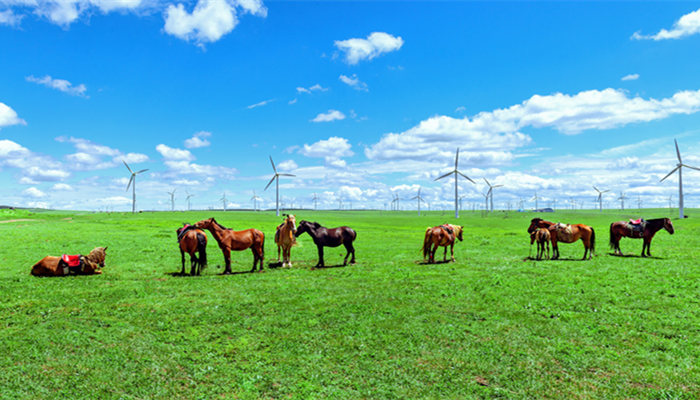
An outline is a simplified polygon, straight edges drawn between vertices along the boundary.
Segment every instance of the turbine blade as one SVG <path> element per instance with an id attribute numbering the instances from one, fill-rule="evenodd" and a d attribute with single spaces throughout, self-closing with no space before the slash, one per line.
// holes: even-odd
<path id="1" fill-rule="evenodd" d="M 674 139 L 675 146 L 679 162 L 680 163 L 682 164 L 682 161 L 680 153 L 676 139 Z"/>
<path id="2" fill-rule="evenodd" d="M 458 171 L 454 171 L 458 174 L 462 176 L 471 182 L 475 184 L 475 183 L 472 179 L 460 172 Z"/>
<path id="3" fill-rule="evenodd" d="M 140 174 L 149 170 L 150 169 L 143 169 L 139 171 L 134 174 Z"/>
<path id="4" fill-rule="evenodd" d="M 459 149 L 460 148 L 457 148 L 455 162 L 455 170 L 459 169 L 458 168 Z"/>
<path id="5" fill-rule="evenodd" d="M 483 178 L 485 182 L 486 182 L 489 187 L 493 187 L 492 186 L 486 178 Z"/>
<path id="6" fill-rule="evenodd" d="M 276 175 L 280 176 L 284 176 L 295 177 L 295 175 L 286 173 L 280 173 Z"/>
<path id="7" fill-rule="evenodd" d="M 128 191 L 132 183 L 135 178 L 135 176 L 136 175 L 132 174 L 127 186 L 126 191 Z"/>
<path id="8" fill-rule="evenodd" d="M 444 178 L 456 172 L 457 171 L 452 171 L 450 172 L 445 174 L 435 179 L 435 181 L 436 181 L 440 179 Z"/>
<path id="9" fill-rule="evenodd" d="M 670 172 L 663 178 L 659 181 L 662 182 L 671 175 L 675 172 L 681 167 L 679 166 L 675 168 Z"/>
<path id="10" fill-rule="evenodd" d="M 274 175 L 267 185 L 266 186 L 264 190 L 266 190 L 272 183 L 277 177 L 277 175 Z"/>
<path id="11" fill-rule="evenodd" d="M 491 186 L 487 192 L 487 196 L 488 196 L 492 193 L 492 189 Z"/>
<path id="12" fill-rule="evenodd" d="M 597 187 L 593 186 L 594 190 L 595 190 L 600 193 L 600 191 Z"/>
<path id="13" fill-rule="evenodd" d="M 414 197 L 409 200 L 412 200 L 418 199 L 418 196 L 414 196 Z"/>
<path id="14" fill-rule="evenodd" d="M 122 160 L 124 164 L 129 171 L 129 172 L 133 174 L 133 172 L 126 162 L 123 160 Z"/>
<path id="15" fill-rule="evenodd" d="M 496 185 L 494 186 L 493 187 L 493 188 L 502 187 L 505 185 Z"/>
<path id="16" fill-rule="evenodd" d="M 700 170 L 700 168 L 693 167 L 688 165 L 682 164 L 682 166 L 688 168 L 696 170 Z"/>
<path id="17" fill-rule="evenodd" d="M 275 173 L 276 175 L 277 173 L 276 168 L 274 163 L 271 157 L 272 156 L 269 156 L 270 160 L 273 170 Z"/>

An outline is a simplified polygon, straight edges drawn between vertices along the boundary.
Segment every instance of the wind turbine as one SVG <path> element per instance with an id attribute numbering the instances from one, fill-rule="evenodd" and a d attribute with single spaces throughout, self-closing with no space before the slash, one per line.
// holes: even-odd
<path id="1" fill-rule="evenodd" d="M 286 176 L 293 177 L 296 175 L 285 173 L 278 173 L 276 169 L 275 165 L 270 155 L 270 160 L 274 173 L 274 174 L 272 178 L 267 185 L 264 190 L 268 190 L 267 189 L 272 183 L 274 180 L 276 183 L 276 216 L 279 216 L 279 177 L 282 176 Z"/>
<path id="2" fill-rule="evenodd" d="M 490 210 L 492 213 L 494 208 L 493 205 L 493 189 L 498 187 L 502 187 L 504 185 L 491 185 L 489 181 L 485 178 L 483 178 L 489 187 L 488 194 L 490 197 Z"/>
<path id="3" fill-rule="evenodd" d="M 642 210 L 642 203 L 643 203 L 641 199 L 641 195 L 638 194 L 638 209 Z"/>
<path id="4" fill-rule="evenodd" d="M 624 210 L 624 200 L 627 199 L 627 198 L 624 193 L 625 192 L 620 192 L 620 197 L 616 200 L 620 200 L 621 202 L 621 210 Z"/>
<path id="5" fill-rule="evenodd" d="M 663 181 L 675 172 L 678 171 L 679 181 L 679 218 L 684 218 L 684 199 L 682 183 L 682 167 L 684 167 L 696 170 L 700 170 L 700 168 L 693 167 L 685 164 L 683 164 L 677 142 L 674 138 L 675 147 L 677 152 L 678 162 L 676 167 L 663 178 L 659 181 L 661 182 Z"/>
<path id="6" fill-rule="evenodd" d="M 398 194 L 397 193 L 392 201 L 392 205 L 393 204 L 395 203 L 394 210 L 396 211 L 400 211 L 400 199 Z"/>
<path id="7" fill-rule="evenodd" d="M 488 211 L 489 209 L 489 202 L 490 194 L 487 190 L 487 193 L 482 193 L 482 194 L 485 198 L 485 210 Z"/>
<path id="8" fill-rule="evenodd" d="M 455 166 L 454 170 L 443 175 L 435 179 L 435 181 L 449 176 L 454 174 L 455 200 L 454 198 L 455 210 L 455 218 L 459 218 L 458 195 L 458 176 L 460 175 L 462 176 L 474 184 L 476 183 L 470 178 L 462 173 L 458 170 L 458 166 L 459 148 L 457 148 L 455 160 Z"/>
<path id="9" fill-rule="evenodd" d="M 187 194 L 186 199 L 188 206 L 188 211 L 191 210 L 191 203 L 190 198 L 194 196 L 193 194 L 189 194 L 189 193 L 190 192 L 186 191 Z"/>
<path id="10" fill-rule="evenodd" d="M 136 200 L 135 189 L 136 184 L 135 183 L 136 175 L 140 174 L 146 171 L 148 171 L 148 169 L 143 169 L 137 172 L 133 172 L 126 162 L 123 160 L 124 164 L 131 174 L 131 176 L 129 182 L 127 186 L 126 191 L 128 191 L 129 187 L 132 186 L 132 213 L 135 213 L 135 209 L 136 209 L 135 205 Z"/>
<path id="11" fill-rule="evenodd" d="M 174 190 L 171 192 L 166 192 L 170 195 L 171 199 L 171 211 L 174 211 L 174 196 L 176 189 L 172 189 Z"/>
<path id="12" fill-rule="evenodd" d="M 255 190 L 253 190 L 253 195 L 250 200 L 254 201 L 253 202 L 253 210 L 256 211 L 258 210 L 257 203 L 258 200 L 262 200 L 261 198 L 256 195 Z"/>
<path id="13" fill-rule="evenodd" d="M 314 193 L 314 195 L 312 199 L 312 200 L 314 203 L 314 209 L 315 211 L 317 209 L 317 205 L 318 197 L 316 193 Z"/>
<path id="14" fill-rule="evenodd" d="M 417 200 L 418 210 L 418 216 L 420 216 L 420 212 L 421 210 L 420 206 L 422 201 L 424 201 L 424 200 L 421 196 L 421 189 L 419 185 L 418 194 L 412 198 L 410 199 L 413 200 Z"/>
<path id="15" fill-rule="evenodd" d="M 535 211 L 537 211 L 539 209 L 538 204 L 539 197 L 538 196 L 536 191 L 535 190 L 535 195 L 533 197 L 530 201 L 534 200 L 535 202 Z"/>
<path id="16" fill-rule="evenodd" d="M 227 211 L 226 207 L 227 201 L 226 196 L 226 192 L 224 192 L 222 198 L 220 199 L 223 203 L 223 209 L 225 213 Z"/>
<path id="17" fill-rule="evenodd" d="M 598 193 L 597 201 L 599 202 L 599 208 L 601 213 L 602 211 L 602 194 L 610 191 L 608 190 L 600 191 L 597 187 L 593 186 L 593 187 Z"/>

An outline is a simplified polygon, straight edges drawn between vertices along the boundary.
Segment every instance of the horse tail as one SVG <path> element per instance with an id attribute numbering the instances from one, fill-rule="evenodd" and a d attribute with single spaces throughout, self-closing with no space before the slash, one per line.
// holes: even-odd
<path id="1" fill-rule="evenodd" d="M 595 231 L 593 227 L 590 227 L 591 231 L 590 248 L 590 253 L 593 254 L 595 253 Z"/>
<path id="2" fill-rule="evenodd" d="M 207 243 L 206 236 L 203 234 L 197 233 L 197 239 L 198 243 L 197 246 L 197 250 L 199 255 L 199 259 L 200 265 L 201 265 L 203 269 L 207 264 L 207 260 L 206 247 Z"/>
<path id="3" fill-rule="evenodd" d="M 609 234 L 610 232 L 609 244 L 610 248 L 614 250 L 616 247 L 616 242 L 614 238 L 614 233 L 613 229 L 614 223 L 611 223 L 610 225 Z"/>
<path id="4" fill-rule="evenodd" d="M 428 256 L 430 249 L 431 244 L 432 228 L 428 227 L 426 230 L 425 235 L 423 249 L 423 257 L 425 258 Z"/>
<path id="5" fill-rule="evenodd" d="M 261 252 L 260 257 L 261 255 L 261 260 L 264 259 L 264 252 L 265 248 L 264 243 L 265 239 L 264 232 L 263 234 L 260 230 L 260 235 L 262 236 L 261 243 Z M 261 262 L 261 269 L 262 267 L 262 260 Z"/>

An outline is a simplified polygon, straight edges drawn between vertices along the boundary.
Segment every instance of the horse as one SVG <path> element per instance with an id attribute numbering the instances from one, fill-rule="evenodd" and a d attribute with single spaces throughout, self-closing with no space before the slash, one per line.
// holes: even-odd
<path id="1" fill-rule="evenodd" d="M 620 221 L 611 223 L 610 228 L 610 245 L 616 255 L 622 255 L 619 244 L 621 237 L 627 237 L 636 239 L 643 238 L 643 247 L 641 255 L 643 257 L 651 256 L 650 249 L 651 242 L 654 236 L 659 230 L 664 229 L 670 234 L 674 234 L 674 228 L 670 218 L 659 218 L 655 219 L 647 220 L 642 230 L 636 231 L 631 228 L 626 221 Z"/>
<path id="2" fill-rule="evenodd" d="M 571 224 L 565 228 L 570 228 L 570 232 L 566 229 L 562 229 L 561 224 L 558 224 L 538 218 L 533 218 L 527 232 L 532 233 L 538 228 L 545 228 L 550 232 L 552 248 L 552 260 L 557 260 L 560 256 L 557 242 L 569 243 L 573 243 L 579 240 L 583 241 L 585 251 L 582 260 L 591 259 L 595 250 L 595 232 L 592 227 L 582 224 Z"/>
<path id="3" fill-rule="evenodd" d="M 189 253 L 191 265 L 190 275 L 200 275 L 202 270 L 207 267 L 207 257 L 206 253 L 207 239 L 206 235 L 202 230 L 194 228 L 192 225 L 184 224 L 184 226 L 177 229 L 178 242 L 181 254 L 182 268 L 180 274 L 185 275 L 185 252 Z M 198 258 L 195 253 L 200 253 Z"/>
<path id="4" fill-rule="evenodd" d="M 344 259 L 343 266 L 347 265 L 348 256 L 352 255 L 350 263 L 355 265 L 355 250 L 353 246 L 353 242 L 356 238 L 356 232 L 351 228 L 344 226 L 329 229 L 322 226 L 319 223 L 302 220 L 293 236 L 298 237 L 304 233 L 308 233 L 312 238 L 318 249 L 319 260 L 315 267 L 324 267 L 324 256 L 323 247 L 337 247 L 343 244 L 348 252 Z"/>
<path id="5" fill-rule="evenodd" d="M 537 241 L 537 254 L 536 259 L 541 260 L 544 255 L 545 249 L 546 246 L 547 258 L 548 260 L 550 257 L 550 249 L 549 244 L 551 240 L 551 236 L 549 230 L 543 228 L 539 228 L 530 234 L 531 241 L 530 245 Z"/>
<path id="6" fill-rule="evenodd" d="M 103 268 L 106 255 L 106 251 L 107 247 L 96 247 L 86 256 L 83 255 L 73 256 L 64 255 L 60 257 L 52 256 L 46 256 L 38 262 L 32 267 L 31 274 L 38 277 L 47 276 L 87 275 L 98 274 L 102 273 L 101 268 Z"/>
<path id="7" fill-rule="evenodd" d="M 443 261 L 446 262 L 446 256 L 447 246 L 450 246 L 451 254 L 451 261 L 455 261 L 453 248 L 455 243 L 455 238 L 463 242 L 463 226 L 447 224 L 434 227 L 428 227 L 425 232 L 423 251 L 423 258 L 428 257 L 428 263 L 434 263 L 435 261 L 434 256 L 439 246 L 444 246 L 445 248 Z"/>
<path id="8" fill-rule="evenodd" d="M 225 227 L 220 224 L 213 218 L 209 218 L 195 223 L 195 228 L 200 229 L 208 229 L 212 234 L 222 251 L 225 259 L 225 269 L 223 274 L 232 274 L 230 257 L 232 250 L 239 251 L 245 250 L 251 248 L 254 258 L 252 272 L 256 271 L 256 265 L 259 260 L 259 271 L 263 271 L 264 247 L 264 234 L 260 230 L 254 229 L 248 229 L 240 231 L 235 231 Z"/>
<path id="9" fill-rule="evenodd" d="M 283 261 L 282 264 L 283 267 L 292 267 L 291 259 L 290 258 L 292 246 L 296 245 L 296 238 L 293 234 L 297 231 L 295 217 L 294 215 L 283 214 L 285 218 L 283 223 L 277 227 L 274 240 L 277 245 L 278 253 L 277 261 L 280 262 L 280 252 L 282 252 Z"/>

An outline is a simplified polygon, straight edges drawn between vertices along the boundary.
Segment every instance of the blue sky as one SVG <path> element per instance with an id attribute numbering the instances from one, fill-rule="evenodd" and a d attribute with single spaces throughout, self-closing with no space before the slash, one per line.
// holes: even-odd
<path id="1" fill-rule="evenodd" d="M 274 205 L 274 187 L 263 192 L 272 172 L 268 157 L 272 156 L 280 170 L 298 175 L 280 182 L 284 205 L 311 207 L 313 193 L 318 193 L 321 207 L 384 208 L 398 194 L 405 209 L 416 205 L 408 200 L 419 188 L 433 208 L 450 208 L 453 201 L 452 180 L 433 181 L 451 167 L 457 146 L 461 148 L 460 169 L 478 183 L 459 182 L 465 208 L 483 205 L 484 179 L 504 186 L 495 192 L 495 207 L 534 207 L 533 196 L 537 191 L 541 205 L 569 207 L 572 199 L 587 208 L 594 207 L 592 185 L 612 191 L 603 198 L 608 207 L 619 207 L 620 191 L 629 197 L 627 206 L 667 206 L 672 194 L 677 203 L 677 177 L 658 182 L 676 164 L 672 139 L 677 138 L 686 163 L 700 167 L 700 3 L 570 2 L 302 2 L 243 0 L 202 0 L 184 3 L 146 0 L 0 0 L 0 204 L 94 210 L 130 210 L 131 194 L 125 190 L 129 175 L 121 160 L 125 160 L 135 169 L 150 169 L 137 178 L 137 209 L 170 209 L 169 191 L 176 189 L 176 209 L 187 209 L 186 192 L 192 194 L 192 208 L 221 207 L 224 192 L 231 208 L 250 207 L 254 189 L 265 207 Z M 684 175 L 687 205 L 700 207 L 700 173 L 688 170 Z"/>

